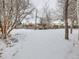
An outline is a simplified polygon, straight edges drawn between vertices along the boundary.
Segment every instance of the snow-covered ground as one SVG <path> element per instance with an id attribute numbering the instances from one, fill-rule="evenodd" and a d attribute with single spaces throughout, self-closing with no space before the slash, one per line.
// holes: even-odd
<path id="1" fill-rule="evenodd" d="M 33 30 L 19 29 L 15 30 L 17 29 L 14 30 L 10 33 L 12 34 L 14 38 L 18 39 L 18 42 L 13 44 L 15 45 L 12 47 L 6 47 L 8 48 L 4 47 L 1 48 L 5 48 L 2 52 L 3 52 L 2 57 L 0 58 L 5 59 L 79 59 L 79 50 L 78 52 L 79 48 L 79 44 L 77 39 L 78 37 L 78 32 L 76 31 L 79 31 L 75 29 L 73 32 L 73 34 L 70 34 L 70 40 L 65 40 L 64 37 L 64 29 L 60 29 L 46 30 Z"/>

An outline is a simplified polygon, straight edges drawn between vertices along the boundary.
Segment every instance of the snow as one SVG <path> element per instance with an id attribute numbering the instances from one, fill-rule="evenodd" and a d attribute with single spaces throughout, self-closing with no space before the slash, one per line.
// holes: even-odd
<path id="1" fill-rule="evenodd" d="M 64 29 L 56 29 L 50 30 L 52 29 L 46 30 L 34 30 L 20 29 L 14 29 L 11 33 L 13 37 L 14 37 L 18 39 L 18 42 L 13 44 L 15 45 L 12 47 L 8 47 L 3 51 L 4 53 L 2 57 L 4 59 L 79 59 L 79 51 L 78 53 L 79 47 L 79 43 L 77 39 L 78 36 L 76 35 L 78 34 L 77 29 L 74 29 L 72 36 L 70 33 L 70 40 L 65 40 L 64 37 Z"/>

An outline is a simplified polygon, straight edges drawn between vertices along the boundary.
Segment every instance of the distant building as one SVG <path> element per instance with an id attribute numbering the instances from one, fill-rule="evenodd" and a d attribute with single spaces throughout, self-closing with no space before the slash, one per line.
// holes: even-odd
<path id="1" fill-rule="evenodd" d="M 51 24 L 54 25 L 64 25 L 64 22 L 60 20 L 54 20 L 56 21 L 52 21 Z"/>

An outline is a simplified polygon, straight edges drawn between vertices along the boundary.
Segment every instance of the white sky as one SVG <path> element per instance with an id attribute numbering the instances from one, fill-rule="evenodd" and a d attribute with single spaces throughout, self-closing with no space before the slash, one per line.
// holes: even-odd
<path id="1" fill-rule="evenodd" d="M 55 10 L 56 9 L 57 1 L 58 0 L 31 0 L 35 7 L 39 10 L 45 5 L 45 3 L 49 2 L 48 3 L 50 8 L 53 8 Z"/>

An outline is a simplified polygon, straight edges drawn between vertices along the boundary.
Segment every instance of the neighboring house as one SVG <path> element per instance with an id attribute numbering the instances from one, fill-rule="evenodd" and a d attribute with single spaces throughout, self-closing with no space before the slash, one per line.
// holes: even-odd
<path id="1" fill-rule="evenodd" d="M 64 25 L 64 22 L 60 20 L 55 20 L 54 22 L 53 20 L 51 24 L 54 25 Z"/>

